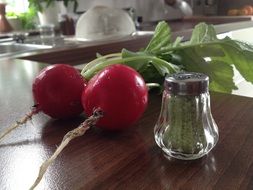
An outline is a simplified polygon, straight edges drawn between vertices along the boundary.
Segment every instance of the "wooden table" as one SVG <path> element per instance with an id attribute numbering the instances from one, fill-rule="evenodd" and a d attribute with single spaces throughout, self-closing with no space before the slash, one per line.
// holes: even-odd
<path id="1" fill-rule="evenodd" d="M 151 94 L 148 108 L 141 120 L 133 128 L 121 133 L 110 133 L 93 127 L 83 136 L 71 142 L 49 169 L 37 189 L 55 190 L 98 189 L 114 189 L 118 190 L 125 189 L 133 190 L 146 189 L 172 189 L 195 190 L 212 189 L 216 190 L 253 189 L 253 99 L 238 96 L 216 93 L 212 93 L 212 111 L 219 128 L 220 138 L 216 147 L 206 156 L 201 159 L 193 161 L 187 161 L 167 160 L 155 143 L 153 136 L 153 129 L 159 114 L 161 101 L 161 95 Z M 85 118 L 81 116 L 72 120 L 59 121 L 53 120 L 41 113 L 34 117 L 32 121 L 13 132 L 0 143 L 0 190 L 22 190 L 30 187 L 37 176 L 40 164 L 52 154 L 66 132 L 76 127 Z M 26 113 L 33 104 L 31 89 L 33 79 L 45 65 L 40 63 L 21 60 L 5 60 L 0 62 L 0 131 L 9 126 Z"/>

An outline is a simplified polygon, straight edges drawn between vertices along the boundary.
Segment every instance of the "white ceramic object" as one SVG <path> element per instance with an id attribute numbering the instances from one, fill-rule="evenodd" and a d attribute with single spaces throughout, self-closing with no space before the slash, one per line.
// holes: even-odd
<path id="1" fill-rule="evenodd" d="M 126 11 L 119 9 L 111 8 L 103 6 L 97 6 L 95 7 L 90 9 L 82 15 L 81 16 L 78 20 L 77 24 L 76 25 L 76 38 L 80 39 L 91 40 L 99 40 L 122 37 L 129 35 L 136 31 L 134 22 L 133 21 Z"/>

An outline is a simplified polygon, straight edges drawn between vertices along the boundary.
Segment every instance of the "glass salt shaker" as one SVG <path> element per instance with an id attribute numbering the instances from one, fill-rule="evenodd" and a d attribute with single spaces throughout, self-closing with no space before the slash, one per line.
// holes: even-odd
<path id="1" fill-rule="evenodd" d="M 166 77 L 164 84 L 165 88 L 163 94 L 161 110 L 159 117 L 154 130 L 155 140 L 158 146 L 162 149 L 166 156 L 184 160 L 193 160 L 204 156 L 215 146 L 219 138 L 217 126 L 212 116 L 210 106 L 210 98 L 208 86 L 209 86 L 209 77 L 200 73 L 179 73 Z"/>

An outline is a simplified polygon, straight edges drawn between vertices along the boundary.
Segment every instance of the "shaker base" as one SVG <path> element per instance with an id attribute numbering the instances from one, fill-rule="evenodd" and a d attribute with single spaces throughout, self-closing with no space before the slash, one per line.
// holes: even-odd
<path id="1" fill-rule="evenodd" d="M 202 154 L 184 154 L 179 152 L 175 152 L 171 151 L 172 152 L 164 151 L 163 152 L 164 156 L 168 159 L 171 160 L 169 159 L 174 158 L 180 160 L 194 160 L 199 159 L 207 155 L 209 151 Z"/>

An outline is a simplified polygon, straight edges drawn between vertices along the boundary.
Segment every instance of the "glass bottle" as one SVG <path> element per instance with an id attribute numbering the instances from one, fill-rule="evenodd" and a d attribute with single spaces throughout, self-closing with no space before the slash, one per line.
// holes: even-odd
<path id="1" fill-rule="evenodd" d="M 216 144 L 219 138 L 217 126 L 212 116 L 210 106 L 210 98 L 208 86 L 209 86 L 209 79 L 206 75 L 198 73 L 180 73 L 165 77 L 164 90 L 160 115 L 154 130 L 155 140 L 158 146 L 162 149 L 166 156 L 184 160 L 192 160 L 197 159 L 207 154 Z"/>
<path id="2" fill-rule="evenodd" d="M 9 32 L 13 30 L 7 19 L 5 15 L 5 10 L 6 4 L 4 3 L 0 3 L 0 33 L 4 33 Z"/>

